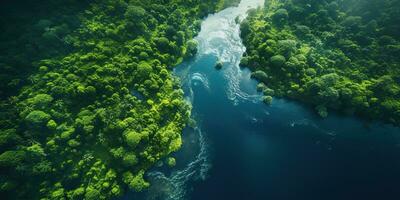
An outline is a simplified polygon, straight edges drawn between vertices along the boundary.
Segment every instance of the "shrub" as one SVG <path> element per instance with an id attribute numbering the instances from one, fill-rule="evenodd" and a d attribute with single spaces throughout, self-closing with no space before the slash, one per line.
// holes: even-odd
<path id="1" fill-rule="evenodd" d="M 272 66 L 277 68 L 282 67 L 285 65 L 286 60 L 284 56 L 280 55 L 276 55 L 270 58 L 270 63 L 271 61 Z"/>
<path id="2" fill-rule="evenodd" d="M 29 123 L 35 125 L 43 125 L 47 123 L 50 119 L 51 118 L 50 115 L 42 111 L 36 110 L 31 112 L 26 116 L 25 120 Z"/>

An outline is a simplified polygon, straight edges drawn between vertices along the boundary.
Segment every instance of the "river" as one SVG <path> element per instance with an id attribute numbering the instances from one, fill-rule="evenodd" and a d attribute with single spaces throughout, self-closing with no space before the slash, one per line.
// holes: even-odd
<path id="1" fill-rule="evenodd" d="M 183 134 L 184 141 L 183 148 L 173 155 L 177 158 L 177 166 L 171 170 L 162 166 L 156 168 L 147 174 L 147 178 L 153 184 L 148 190 L 138 196 L 127 195 L 124 199 L 201 200 L 304 200 L 399 199 L 400 195 L 400 129 L 380 123 L 367 123 L 354 117 L 332 114 L 327 119 L 321 119 L 311 110 L 305 106 L 295 102 L 283 99 L 274 99 L 272 105 L 268 106 L 262 103 L 261 94 L 256 91 L 257 81 L 250 79 L 250 70 L 238 67 L 241 57 L 245 50 L 239 35 L 239 26 L 234 22 L 237 16 L 244 18 L 248 9 L 263 5 L 263 0 L 243 0 L 239 7 L 226 9 L 205 19 L 200 34 L 195 38 L 199 43 L 199 51 L 194 59 L 177 67 L 174 73 L 181 79 L 187 100 L 193 107 L 192 114 L 197 123 L 197 129 L 187 128 Z M 214 67 L 217 60 L 223 61 L 223 68 L 217 71 Z"/>

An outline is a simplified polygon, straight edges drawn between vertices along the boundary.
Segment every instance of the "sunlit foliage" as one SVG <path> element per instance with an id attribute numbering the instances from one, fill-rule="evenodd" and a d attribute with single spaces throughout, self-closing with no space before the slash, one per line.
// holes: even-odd
<path id="1" fill-rule="evenodd" d="M 0 196 L 4 199 L 109 199 L 121 195 L 127 190 L 142 191 L 150 185 L 145 179 L 145 172 L 157 162 L 166 158 L 171 153 L 179 149 L 182 144 L 181 133 L 187 122 L 190 114 L 190 107 L 184 101 L 178 80 L 172 76 L 170 69 L 184 59 L 196 55 L 197 44 L 192 40 L 200 28 L 200 20 L 208 14 L 223 8 L 228 1 L 198 0 L 172 0 L 168 1 L 150 0 L 114 0 L 72 1 L 43 1 L 37 2 L 41 6 L 31 3 L 25 5 L 19 1 L 7 1 L 2 8 L 0 51 L 1 84 L 0 147 Z M 173 166 L 176 162 L 174 158 L 168 158 L 168 165 Z"/>
<path id="2" fill-rule="evenodd" d="M 254 71 L 252 76 L 264 84 L 258 87 L 267 97 L 263 100 L 269 103 L 270 95 L 297 99 L 315 106 L 317 113 L 323 117 L 328 116 L 328 110 L 332 109 L 351 114 L 355 113 L 370 119 L 381 119 L 394 124 L 400 124 L 400 29 L 399 0 L 367 0 L 363 1 L 351 0 L 267 0 L 263 9 L 253 10 L 251 15 L 241 24 L 241 34 L 247 49 L 240 65 L 248 67 Z"/>

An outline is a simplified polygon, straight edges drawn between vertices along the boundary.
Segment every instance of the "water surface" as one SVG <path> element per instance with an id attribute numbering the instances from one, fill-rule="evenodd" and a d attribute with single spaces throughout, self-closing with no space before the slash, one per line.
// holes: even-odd
<path id="1" fill-rule="evenodd" d="M 236 8 L 229 8 L 209 17 L 203 22 L 201 31 L 196 39 L 199 43 L 199 52 L 195 59 L 178 67 L 175 74 L 181 78 L 187 99 L 193 106 L 193 117 L 199 123 L 197 128 L 184 130 L 184 147 L 176 154 L 178 165 L 171 171 L 162 167 L 157 168 L 146 175 L 152 183 L 152 187 L 140 198 L 149 199 L 236 200 L 258 199 L 289 200 L 311 200 L 400 199 L 400 129 L 379 123 L 368 124 L 356 118 L 332 114 L 326 119 L 321 119 L 310 109 L 298 103 L 282 99 L 274 99 L 272 105 L 268 106 L 262 103 L 261 94 L 256 91 L 257 82 L 251 79 L 249 70 L 239 68 L 240 59 L 245 50 L 239 35 L 239 28 L 235 21 L 236 16 L 244 17 L 248 9 L 263 5 L 263 0 L 245 0 Z M 214 68 L 217 59 L 224 63 L 223 69 L 219 71 Z"/>

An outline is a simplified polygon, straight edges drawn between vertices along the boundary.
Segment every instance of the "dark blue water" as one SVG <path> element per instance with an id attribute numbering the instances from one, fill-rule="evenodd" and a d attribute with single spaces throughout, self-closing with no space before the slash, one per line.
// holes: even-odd
<path id="1" fill-rule="evenodd" d="M 242 54 L 245 50 L 240 40 L 238 26 L 234 21 L 236 16 L 244 16 L 248 8 L 263 4 L 263 0 L 244 0 L 238 8 L 230 8 L 209 17 L 203 22 L 201 31 L 197 39 L 199 43 L 199 52 L 195 59 L 178 67 L 176 73 L 181 79 L 187 99 L 193 106 L 192 112 L 198 128 L 185 130 L 183 148 L 175 154 L 177 158 L 177 167 L 172 170 L 167 170 L 163 167 L 157 168 L 146 175 L 153 185 L 141 198 L 147 199 L 238 200 L 259 199 L 292 200 L 382 200 L 400 199 L 400 129 L 378 123 L 366 123 L 357 118 L 332 114 L 326 119 L 321 119 L 310 109 L 298 103 L 281 99 L 274 99 L 272 105 L 268 106 L 261 102 L 261 95 L 256 90 L 257 81 L 250 79 L 250 72 L 246 69 L 240 69 L 238 65 Z M 217 59 L 224 63 L 223 69 L 219 71 L 214 68 Z"/>
<path id="2" fill-rule="evenodd" d="M 400 155 L 398 130 L 387 126 L 371 125 L 367 127 L 362 121 L 341 116 L 332 116 L 325 120 L 321 120 L 306 108 L 294 103 L 276 99 L 270 107 L 263 105 L 260 101 L 256 102 L 243 100 L 236 104 L 226 97 L 224 89 L 228 83 L 223 78 L 223 72 L 214 71 L 208 75 L 209 90 L 200 85 L 192 87 L 194 95 L 193 102 L 194 107 L 193 112 L 198 113 L 201 120 L 201 128 L 205 132 L 211 144 L 211 159 L 212 167 L 206 180 L 195 184 L 194 189 L 190 196 L 192 200 L 217 199 L 305 199 L 400 199 Z M 203 71 L 202 66 L 206 66 L 212 71 L 214 56 L 204 56 L 191 66 Z"/>

